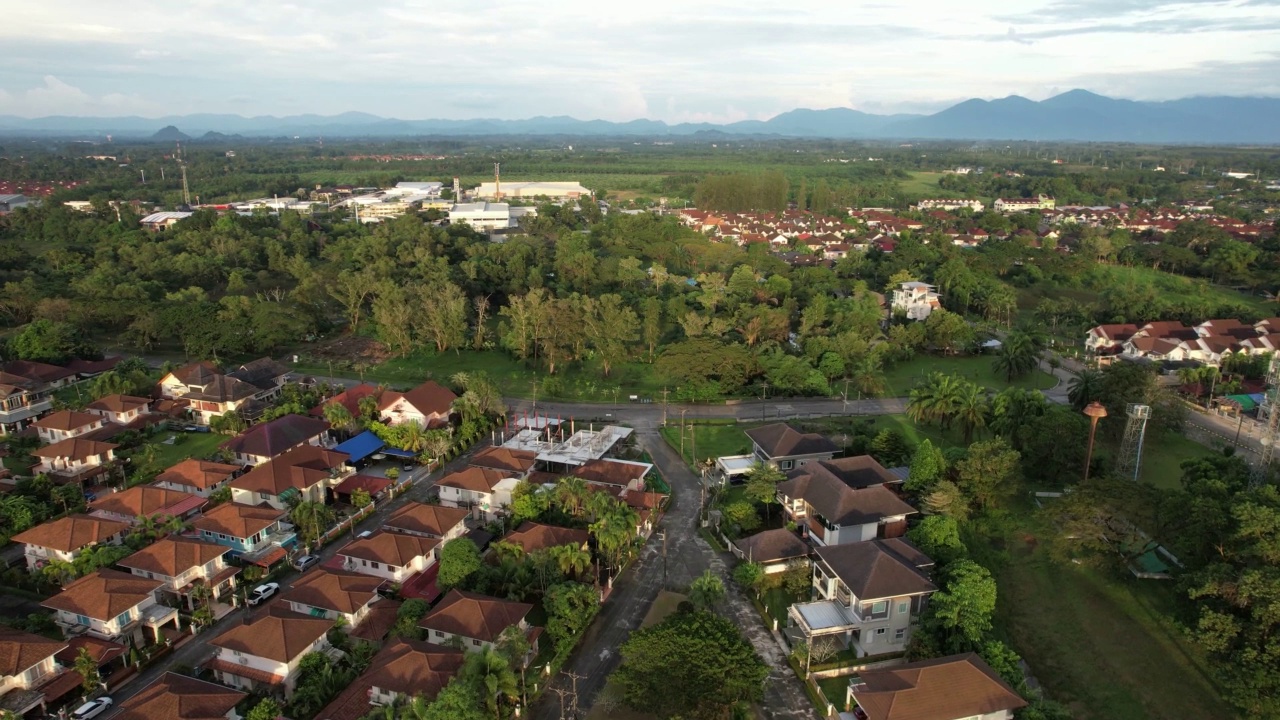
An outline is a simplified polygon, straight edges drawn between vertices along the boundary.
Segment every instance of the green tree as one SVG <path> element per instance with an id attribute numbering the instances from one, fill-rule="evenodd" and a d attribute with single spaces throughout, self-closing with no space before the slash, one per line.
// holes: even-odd
<path id="1" fill-rule="evenodd" d="M 657 625 L 635 631 L 621 647 L 622 663 L 613 676 L 621 689 L 623 702 L 630 707 L 664 718 L 678 716 L 710 720 L 724 717 L 730 707 L 740 702 L 759 702 L 763 696 L 763 683 L 770 670 L 732 622 L 710 613 L 695 611 L 674 614 Z M 672 667 L 681 669 L 673 674 Z"/>
<path id="2" fill-rule="evenodd" d="M 697 610 L 711 612 L 723 599 L 725 595 L 725 589 L 721 579 L 708 569 L 700 576 L 694 580 L 690 587 L 689 600 Z"/>
<path id="3" fill-rule="evenodd" d="M 261 700 L 246 713 L 244 720 L 277 720 L 283 712 L 283 709 L 275 699 L 267 697 Z"/>
<path id="4" fill-rule="evenodd" d="M 997 591 L 996 583 L 985 568 L 970 560 L 958 560 L 947 567 L 941 589 L 932 595 L 925 623 L 937 633 L 948 653 L 963 652 L 980 648 L 992 626 L 992 618 L 995 610 Z"/>
<path id="5" fill-rule="evenodd" d="M 18 359 L 57 364 L 64 362 L 86 349 L 77 329 L 68 323 L 51 321 L 46 319 L 38 319 L 32 321 L 9 339 L 9 349 L 11 356 Z"/>
<path id="6" fill-rule="evenodd" d="M 300 538 L 303 544 L 308 547 L 316 543 L 325 530 L 329 527 L 333 518 L 332 510 L 322 503 L 313 501 L 303 501 L 294 506 L 290 512 L 290 522 L 298 529 Z"/>
<path id="7" fill-rule="evenodd" d="M 468 654 L 458 676 L 460 680 L 472 687 L 482 700 L 490 716 L 497 720 L 503 717 L 504 705 L 519 698 L 519 685 L 515 674 L 507 657 L 491 647 L 487 647 L 477 652 Z"/>
<path id="8" fill-rule="evenodd" d="M 1006 335 L 993 362 L 993 368 L 996 372 L 1004 374 L 1009 382 L 1028 374 L 1038 366 L 1040 348 L 1035 338 L 1030 334 L 1015 330 Z"/>
<path id="9" fill-rule="evenodd" d="M 722 512 L 725 519 L 740 530 L 748 533 L 760 527 L 761 522 L 758 511 L 751 503 L 744 501 L 736 501 L 723 506 Z"/>
<path id="10" fill-rule="evenodd" d="M 988 508 L 999 499 L 1010 495 L 1015 491 L 1020 472 L 1020 454 L 1011 448 L 1002 437 L 976 443 L 970 447 L 964 459 L 956 465 L 958 486 L 981 507 Z"/>
<path id="11" fill-rule="evenodd" d="M 558 653 L 566 651 L 572 647 L 577 638 L 588 626 L 599 610 L 599 593 L 590 586 L 574 582 L 567 582 L 553 585 L 547 589 L 543 601 L 543 605 L 547 613 L 547 632 L 555 644 Z"/>
<path id="12" fill-rule="evenodd" d="M 765 507 L 766 519 L 769 515 L 770 506 L 777 503 L 777 484 L 787 479 L 785 475 L 775 466 L 757 462 L 747 473 L 744 494 L 746 498 Z"/>
<path id="13" fill-rule="evenodd" d="M 763 566 L 759 563 L 748 561 L 739 564 L 734 570 L 733 575 L 734 581 L 744 588 L 750 589 L 757 592 L 765 576 Z"/>
<path id="14" fill-rule="evenodd" d="M 411 639 L 418 639 L 421 633 L 417 622 L 429 611 L 429 605 L 424 600 L 417 598 L 410 598 L 403 601 L 401 605 L 397 610 L 397 620 L 391 631 L 393 636 Z"/>
<path id="15" fill-rule="evenodd" d="M 97 663 L 90 654 L 87 648 L 81 647 L 74 662 L 74 669 L 82 677 L 81 687 L 86 695 L 90 694 L 98 690 L 102 683 Z"/>
<path id="16" fill-rule="evenodd" d="M 926 438 L 917 447 L 911 461 L 908 476 L 903 489 L 915 494 L 922 494 L 928 492 L 936 482 L 941 479 L 946 471 L 946 460 L 941 450 L 935 448 L 930 440 Z"/>
<path id="17" fill-rule="evenodd" d="M 882 464 L 890 467 L 900 465 L 908 460 L 912 454 L 911 448 L 902 433 L 895 429 L 886 428 L 879 431 L 872 440 L 870 444 L 871 454 Z"/>
<path id="18" fill-rule="evenodd" d="M 943 515 L 930 515 L 923 518 L 920 523 L 907 532 L 908 539 L 939 565 L 943 566 L 965 555 L 967 551 L 959 533 L 959 525 L 954 517 Z"/>
<path id="19" fill-rule="evenodd" d="M 362 488 L 358 488 L 352 492 L 350 498 L 352 506 L 359 508 L 364 508 L 372 502 L 372 499 L 367 489 Z"/>
<path id="20" fill-rule="evenodd" d="M 447 541 L 440 553 L 440 569 L 437 578 L 438 585 L 445 590 L 463 585 L 470 578 L 481 568 L 481 560 L 479 551 L 474 542 L 466 538 L 457 538 Z"/>
<path id="21" fill-rule="evenodd" d="M 1088 404 L 1101 398 L 1103 376 L 1101 372 L 1097 370 L 1087 368 L 1080 371 L 1070 382 L 1068 386 L 1068 398 L 1073 408 L 1078 411 L 1082 411 Z"/>

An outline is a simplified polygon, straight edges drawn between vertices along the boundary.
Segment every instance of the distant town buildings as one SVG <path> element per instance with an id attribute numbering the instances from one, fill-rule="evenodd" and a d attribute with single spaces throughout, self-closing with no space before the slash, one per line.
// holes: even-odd
<path id="1" fill-rule="evenodd" d="M 1034 198 L 998 198 L 993 204 L 993 209 L 998 212 L 1021 212 L 1039 210 L 1054 210 L 1056 203 L 1055 199 L 1042 194 Z"/>
<path id="2" fill-rule="evenodd" d="M 485 199 L 522 198 L 526 199 L 545 198 L 553 200 L 571 200 L 591 195 L 591 191 L 577 182 L 511 182 L 503 181 L 499 183 L 489 182 L 482 183 L 472 194 L 474 198 Z"/>
<path id="3" fill-rule="evenodd" d="M 921 211 L 930 210 L 936 210 L 951 211 L 963 208 L 968 208 L 976 212 L 982 212 L 985 206 L 981 201 L 974 199 L 924 199 L 917 202 L 916 209 Z"/>
<path id="4" fill-rule="evenodd" d="M 900 287 L 893 292 L 891 308 L 893 312 L 903 312 L 908 319 L 919 321 L 925 320 L 935 310 L 941 307 L 939 298 L 935 286 L 920 282 L 913 281 L 902 283 Z"/>

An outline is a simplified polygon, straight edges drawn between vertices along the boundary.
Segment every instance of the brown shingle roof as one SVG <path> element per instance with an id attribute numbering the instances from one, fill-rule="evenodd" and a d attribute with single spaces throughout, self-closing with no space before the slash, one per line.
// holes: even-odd
<path id="1" fill-rule="evenodd" d="M 870 455 L 855 456 L 807 463 L 802 467 L 788 473 L 789 478 L 806 473 L 812 474 L 826 472 L 853 488 L 867 487 L 882 484 L 897 484 L 901 479 L 891 473 Z"/>
<path id="2" fill-rule="evenodd" d="M 228 373 L 229 377 L 245 382 L 261 389 L 268 389 L 275 386 L 278 378 L 291 372 L 288 367 L 271 358 L 261 358 L 241 365 L 234 370 Z"/>
<path id="3" fill-rule="evenodd" d="M 561 545 L 581 546 L 588 542 L 589 534 L 586 530 L 565 528 L 528 521 L 524 521 L 517 529 L 506 536 L 503 540 L 522 547 L 526 553 Z"/>
<path id="4" fill-rule="evenodd" d="M 231 547 L 190 539 L 169 537 L 160 540 L 138 552 L 123 559 L 118 564 L 125 568 L 136 569 L 171 577 L 176 577 L 191 568 L 201 566 L 231 551 Z"/>
<path id="5" fill-rule="evenodd" d="M 109 413 L 125 413 L 141 407 L 149 406 L 151 401 L 147 398 L 118 394 L 114 394 L 102 398 L 91 403 L 86 406 L 87 410 Z"/>
<path id="6" fill-rule="evenodd" d="M 493 469 L 510 473 L 514 475 L 523 475 L 531 470 L 536 462 L 537 454 L 531 451 L 492 446 L 476 452 L 467 463 L 472 466 Z"/>
<path id="7" fill-rule="evenodd" d="M 0 676 L 8 677 L 17 676 L 67 647 L 67 641 L 50 639 L 4 626 L 0 626 Z"/>
<path id="8" fill-rule="evenodd" d="M 122 703 L 114 720 L 224 720 L 228 713 L 245 697 L 246 693 L 213 683 L 167 671 L 162 677 L 141 690 L 138 694 Z"/>
<path id="9" fill-rule="evenodd" d="M 73 370 L 49 364 L 31 361 L 15 360 L 4 364 L 0 369 L 5 373 L 37 381 L 41 383 L 51 383 L 76 375 Z"/>
<path id="10" fill-rule="evenodd" d="M 648 464 L 601 459 L 594 459 L 587 462 L 573 470 L 572 474 L 589 482 L 623 486 L 627 486 L 643 478 L 650 468 Z"/>
<path id="11" fill-rule="evenodd" d="M 456 394 L 433 381 L 429 380 L 404 393 L 400 396 L 425 416 L 435 413 L 446 415 L 450 413 L 452 404 L 457 398 Z"/>
<path id="12" fill-rule="evenodd" d="M 449 486 L 482 493 L 491 493 L 499 482 L 512 476 L 508 473 L 487 468 L 469 467 L 445 476 L 437 482 L 437 486 Z"/>
<path id="13" fill-rule="evenodd" d="M 412 563 L 416 558 L 428 555 L 442 542 L 437 538 L 431 538 L 384 531 L 378 531 L 369 537 L 356 540 L 338 551 L 340 555 L 382 563 L 396 567 L 403 567 Z"/>
<path id="14" fill-rule="evenodd" d="M 286 511 L 272 508 L 268 506 L 253 506 L 237 503 L 225 503 L 215 507 L 192 521 L 192 527 L 199 530 L 223 534 L 238 538 L 247 538 L 269 527 L 286 515 Z"/>
<path id="15" fill-rule="evenodd" d="M 115 444 L 95 441 L 80 437 L 73 437 L 54 443 L 42 448 L 32 451 L 33 455 L 44 458 L 66 458 L 70 460 L 83 460 L 89 457 L 104 454 L 119 447 Z"/>
<path id="16" fill-rule="evenodd" d="M 852 488 L 833 475 L 821 472 L 809 472 L 807 464 L 795 477 L 777 485 L 779 495 L 794 499 L 802 499 L 827 520 L 841 526 L 856 525 L 877 522 L 884 518 L 912 514 L 918 512 L 883 484 L 860 488 Z"/>
<path id="17" fill-rule="evenodd" d="M 101 569 L 69 584 L 58 594 L 44 601 L 42 606 L 66 611 L 104 621 L 111 621 L 127 610 L 153 596 L 155 590 L 162 586 L 163 582 L 143 578 L 111 569 Z"/>
<path id="18" fill-rule="evenodd" d="M 735 544 L 749 561 L 759 563 L 770 563 L 805 557 L 809 554 L 809 546 L 793 532 L 783 528 L 764 531 L 738 540 Z"/>
<path id="19" fill-rule="evenodd" d="M 203 490 L 211 489 L 228 480 L 240 467 L 235 465 L 192 459 L 188 459 L 168 468 L 155 478 L 154 483 L 165 482 L 172 484 L 192 487 Z"/>
<path id="20" fill-rule="evenodd" d="M 295 414 L 288 414 L 271 421 L 251 427 L 239 435 L 222 443 L 219 447 L 235 453 L 273 458 L 322 434 L 330 428 L 326 421 Z"/>
<path id="21" fill-rule="evenodd" d="M 449 592 L 438 606 L 420 620 L 418 626 L 430 630 L 436 630 L 470 639 L 476 639 L 486 642 L 495 642 L 505 628 L 518 624 L 534 606 L 529 604 L 514 602 L 454 589 Z"/>
<path id="22" fill-rule="evenodd" d="M 180 514 L 177 509 L 195 500 L 208 501 L 188 493 L 147 485 L 141 485 L 102 497 L 88 504 L 91 510 L 131 517 L 150 517 L 159 514 Z"/>
<path id="23" fill-rule="evenodd" d="M 324 417 L 324 407 L 333 403 L 341 404 L 353 417 L 359 416 L 359 401 L 364 397 L 378 394 L 382 388 L 365 383 L 349 388 L 335 396 L 309 410 L 308 414 L 317 417 Z"/>
<path id="24" fill-rule="evenodd" d="M 210 382 L 221 373 L 218 367 L 209 361 L 201 361 L 186 365 L 171 371 L 175 379 L 186 385 L 202 386 Z"/>
<path id="25" fill-rule="evenodd" d="M 289 488 L 304 489 L 327 480 L 331 475 L 331 470 L 341 467 L 348 458 L 348 454 L 309 445 L 304 445 L 288 451 L 256 467 L 230 483 L 232 488 L 277 495 Z"/>
<path id="26" fill-rule="evenodd" d="M 819 547 L 814 552 L 828 566 L 853 594 L 861 600 L 896 597 L 932 592 L 937 589 L 919 568 L 933 564 L 931 560 L 908 542 L 897 538 L 889 540 L 878 539 L 864 542 Z"/>
<path id="27" fill-rule="evenodd" d="M 293 587 L 281 595 L 283 600 L 334 611 L 346 614 L 352 614 L 378 597 L 376 590 L 383 583 L 382 579 L 360 574 L 320 569 L 305 575 L 293 582 Z"/>
<path id="28" fill-rule="evenodd" d="M 747 430 L 746 434 L 771 458 L 814 454 L 835 453 L 839 451 L 839 447 L 822 435 L 815 433 L 800 433 L 784 423 L 773 424 Z"/>
<path id="29" fill-rule="evenodd" d="M 433 699 L 461 667 L 466 654 L 461 650 L 413 640 L 396 639 L 373 658 L 368 670 L 317 715 L 317 720 L 356 720 L 370 714 L 369 694 L 373 687 L 392 692 L 403 693 L 406 697 L 420 695 L 428 700 Z"/>
<path id="30" fill-rule="evenodd" d="M 72 431 L 83 427 L 103 423 L 103 418 L 99 415 L 71 410 L 62 410 L 44 417 L 32 424 L 35 428 L 64 431 Z"/>
<path id="31" fill-rule="evenodd" d="M 871 720 L 951 720 L 1022 708 L 1028 704 L 1011 688 L 975 653 L 932 659 L 893 667 L 868 670 L 859 673 L 861 684 L 853 689 L 854 699 Z"/>
<path id="32" fill-rule="evenodd" d="M 414 502 L 407 502 L 384 522 L 385 528 L 442 537 L 467 518 L 470 514 L 467 510 L 460 508 L 451 508 L 438 505 L 431 505 Z"/>
<path id="33" fill-rule="evenodd" d="M 126 531 L 130 526 L 126 523 L 79 514 L 47 522 L 15 535 L 11 539 L 16 542 L 68 552 L 72 552 L 93 544 L 102 542 L 116 534 Z"/>
<path id="34" fill-rule="evenodd" d="M 184 397 L 189 399 L 220 403 L 251 398 L 259 392 L 259 388 L 245 382 L 223 375 L 218 375 L 209 379 L 207 383 L 200 389 L 191 390 Z"/>
<path id="35" fill-rule="evenodd" d="M 286 663 L 304 653 L 334 625 L 334 621 L 291 612 L 284 603 L 272 602 L 261 612 L 252 617 L 246 616 L 243 622 L 233 625 L 209 642 L 210 645 L 281 662 Z"/>

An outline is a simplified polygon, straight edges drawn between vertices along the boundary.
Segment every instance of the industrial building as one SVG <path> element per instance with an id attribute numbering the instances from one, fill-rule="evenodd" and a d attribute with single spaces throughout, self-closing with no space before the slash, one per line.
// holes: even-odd
<path id="1" fill-rule="evenodd" d="M 466 223 L 478 230 L 485 230 L 489 231 L 504 230 L 515 226 L 510 206 L 505 203 L 476 202 L 455 204 L 449 211 L 449 220 L 451 224 Z"/>
<path id="2" fill-rule="evenodd" d="M 591 195 L 591 191 L 577 182 L 512 182 L 502 181 L 482 183 L 473 193 L 473 197 L 489 199 L 516 198 L 545 198 L 563 201 Z"/>

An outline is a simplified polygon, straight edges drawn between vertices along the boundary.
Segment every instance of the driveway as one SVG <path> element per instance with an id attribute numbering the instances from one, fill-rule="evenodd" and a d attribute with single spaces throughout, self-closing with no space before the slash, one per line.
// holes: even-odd
<path id="1" fill-rule="evenodd" d="M 639 626 L 661 589 L 685 591 L 693 580 L 709 568 L 722 577 L 728 592 L 721 614 L 735 620 L 771 668 L 762 706 L 766 718 L 817 718 L 801 684 L 790 669 L 780 648 L 763 626 L 758 614 L 729 578 L 727 560 L 697 535 L 699 480 L 661 438 L 653 427 L 643 427 L 636 432 L 639 443 L 647 450 L 675 493 L 674 504 L 635 562 L 615 583 L 613 593 L 552 686 L 566 689 L 573 688 L 572 674 L 577 676 L 578 707 L 585 713 L 604 687 L 608 676 L 620 664 L 619 647 Z M 533 720 L 560 720 L 560 696 L 548 690 L 530 710 Z M 629 412 L 625 420 L 639 424 Z M 661 554 L 665 532 L 666 558 Z"/>

